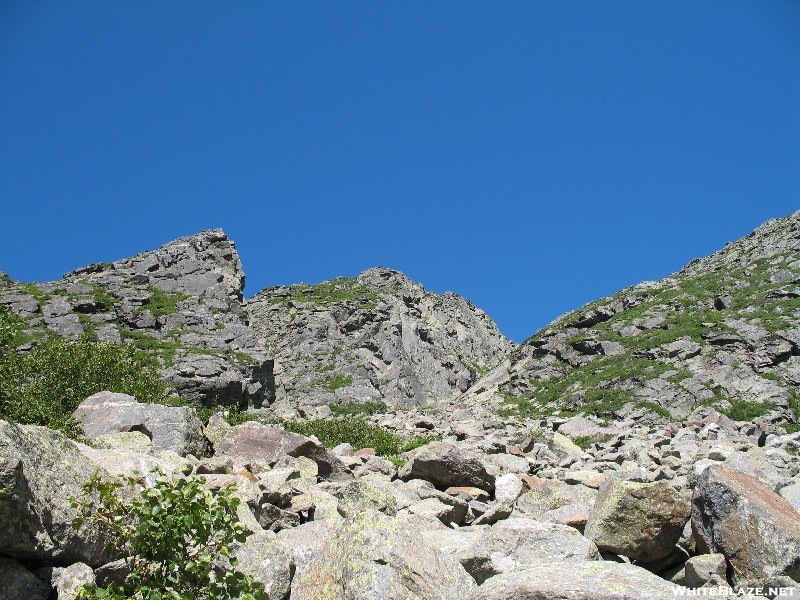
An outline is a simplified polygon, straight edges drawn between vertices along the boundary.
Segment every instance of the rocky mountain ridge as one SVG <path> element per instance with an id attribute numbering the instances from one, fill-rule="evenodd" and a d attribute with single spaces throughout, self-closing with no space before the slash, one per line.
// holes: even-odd
<path id="1" fill-rule="evenodd" d="M 42 427 L 0 421 L 0 587 L 11 600 L 73 599 L 82 584 L 130 583 L 126 561 L 104 549 L 102 532 L 70 527 L 76 511 L 70 503 L 96 471 L 105 479 L 139 473 L 138 487 L 155 486 L 151 468 L 198 480 L 212 494 L 230 485 L 241 502 L 236 513 L 248 536 L 234 548 L 237 569 L 261 582 L 272 599 L 364 598 L 409 599 L 633 599 L 704 595 L 768 598 L 800 595 L 800 438 L 796 426 L 800 261 L 800 212 L 765 224 L 750 235 L 658 282 L 645 282 L 567 314 L 519 346 L 504 339 L 488 317 L 455 294 L 432 295 L 394 270 L 370 269 L 356 278 L 267 289 L 248 301 L 242 300 L 243 273 L 233 242 L 216 229 L 110 265 L 92 265 L 49 284 L 24 284 L 2 278 L 0 302 L 27 321 L 23 353 L 48 331 L 71 338 L 83 335 L 134 345 L 158 358 L 161 372 L 187 404 L 220 407 L 209 420 L 200 420 L 192 406 L 163 406 L 104 391 L 85 399 L 73 412 L 87 438 L 79 442 Z"/>

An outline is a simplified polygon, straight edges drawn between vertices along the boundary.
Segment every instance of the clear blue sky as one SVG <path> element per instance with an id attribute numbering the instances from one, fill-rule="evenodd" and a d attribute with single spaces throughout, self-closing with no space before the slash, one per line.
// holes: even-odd
<path id="1" fill-rule="evenodd" d="M 457 291 L 488 312 L 507 336 L 520 341 L 561 313 L 639 281 L 659 278 L 747 233 L 764 221 L 800 209 L 800 1 L 741 1 L 355 2 L 4 1 L 0 3 L 0 268 L 19 280 L 46 281 L 87 263 L 119 259 L 207 228 L 223 227 L 236 242 L 247 274 L 247 296 L 271 285 L 318 281 L 380 265 L 400 269 L 433 291 Z"/>

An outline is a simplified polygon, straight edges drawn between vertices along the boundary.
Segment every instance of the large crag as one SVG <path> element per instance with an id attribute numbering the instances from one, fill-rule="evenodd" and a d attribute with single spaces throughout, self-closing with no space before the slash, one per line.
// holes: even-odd
<path id="1" fill-rule="evenodd" d="M 466 391 L 478 378 L 502 362 L 516 345 L 501 335 L 493 321 L 484 313 L 454 293 L 432 294 L 397 271 L 373 267 L 354 278 L 338 278 L 314 286 L 298 285 L 265 289 L 246 304 L 252 327 L 260 341 L 275 359 L 275 377 L 278 398 L 295 405 L 319 405 L 373 402 L 381 402 L 394 407 L 440 405 Z"/>

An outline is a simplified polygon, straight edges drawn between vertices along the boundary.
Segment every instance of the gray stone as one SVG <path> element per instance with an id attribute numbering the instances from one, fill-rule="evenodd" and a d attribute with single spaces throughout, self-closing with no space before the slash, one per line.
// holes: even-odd
<path id="1" fill-rule="evenodd" d="M 345 517 L 353 517 L 369 509 L 377 510 L 388 515 L 396 515 L 398 508 L 398 504 L 394 495 L 389 491 L 367 480 L 362 479 L 347 484 L 341 491 L 339 497 L 339 512 Z"/>
<path id="2" fill-rule="evenodd" d="M 65 568 L 54 570 L 53 577 L 53 587 L 56 588 L 58 600 L 75 600 L 81 588 L 86 585 L 94 584 L 96 580 L 94 572 L 91 567 L 83 563 L 75 563 Z"/>
<path id="3" fill-rule="evenodd" d="M 292 559 L 290 551 L 285 542 L 272 532 L 266 532 L 250 536 L 234 553 L 237 560 L 236 570 L 246 575 L 252 576 L 254 580 L 263 584 L 271 600 L 282 600 L 288 596 L 292 574 Z"/>
<path id="4" fill-rule="evenodd" d="M 517 569 L 523 569 L 537 564 L 542 561 L 559 560 L 578 561 L 599 560 L 600 556 L 596 546 L 573 528 L 562 525 L 543 523 L 528 518 L 515 518 L 502 521 L 491 527 L 481 529 L 463 545 L 447 548 L 479 585 L 494 575 Z"/>
<path id="5" fill-rule="evenodd" d="M 59 433 L 42 427 L 16 425 L 0 420 L 0 529 L 0 553 L 16 558 L 68 563 L 82 561 L 94 566 L 107 561 L 107 555 L 102 548 L 107 538 L 86 528 L 76 531 L 71 525 L 77 514 L 70 504 L 70 498 L 82 498 L 84 494 L 82 487 L 99 468 L 83 456 L 69 440 Z"/>
<path id="6" fill-rule="evenodd" d="M 496 575 L 485 582 L 470 599 L 475 600 L 663 600 L 675 597 L 676 586 L 641 568 L 628 564 L 603 561 L 542 561 L 537 565 Z"/>
<path id="7" fill-rule="evenodd" d="M 685 586 L 696 588 L 702 586 L 710 580 L 712 575 L 718 575 L 724 579 L 726 575 L 727 563 L 724 555 L 720 554 L 706 554 L 695 556 L 688 559 L 685 564 Z"/>
<path id="8" fill-rule="evenodd" d="M 404 479 L 418 478 L 427 480 L 439 487 L 445 488 L 453 486 L 472 486 L 489 491 L 494 489 L 495 476 L 488 472 L 486 467 L 478 456 L 452 443 L 446 442 L 434 442 L 418 448 L 410 453 L 410 459 L 400 471 L 400 476 Z"/>
<path id="9" fill-rule="evenodd" d="M 352 480 L 352 475 L 339 458 L 325 449 L 319 442 L 301 435 L 287 431 L 279 426 L 270 426 L 250 421 L 227 430 L 225 436 L 216 443 L 215 450 L 217 455 L 227 454 L 242 459 L 259 461 L 274 464 L 284 457 L 307 457 L 317 463 L 320 477 L 336 480 Z"/>
<path id="10" fill-rule="evenodd" d="M 333 535 L 325 539 L 307 566 L 298 571 L 292 584 L 292 598 L 354 598 L 428 600 L 432 599 L 457 600 L 471 596 L 476 588 L 474 582 L 456 561 L 443 555 L 425 541 L 420 531 L 411 523 L 373 511 L 368 511 L 357 517 L 345 519 Z"/>

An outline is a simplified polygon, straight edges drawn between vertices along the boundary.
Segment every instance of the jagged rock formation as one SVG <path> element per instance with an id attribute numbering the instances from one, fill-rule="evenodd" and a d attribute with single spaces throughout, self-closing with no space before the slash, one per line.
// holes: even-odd
<path id="1" fill-rule="evenodd" d="M 221 230 L 209 230 L 194 236 L 178 239 L 155 250 L 109 264 L 93 264 L 67 274 L 62 280 L 39 284 L 26 284 L 0 277 L 0 302 L 27 320 L 33 337 L 48 331 L 73 339 L 88 334 L 107 341 L 132 344 L 159 357 L 163 377 L 185 401 L 210 405 L 216 403 L 243 407 L 260 406 L 273 398 L 272 363 L 256 343 L 242 306 L 244 279 L 241 263 L 234 245 Z"/>
<path id="2" fill-rule="evenodd" d="M 516 345 L 501 335 L 493 321 L 484 313 L 454 293 L 432 294 L 397 271 L 374 267 L 353 278 L 338 278 L 314 286 L 298 285 L 265 289 L 248 301 L 246 307 L 254 331 L 259 340 L 275 359 L 275 378 L 278 398 L 294 404 L 321 405 L 372 402 L 382 402 L 394 407 L 435 405 L 443 403 L 466 391 L 480 376 L 500 364 Z"/>
<path id="3" fill-rule="evenodd" d="M 795 388 L 800 381 L 800 212 L 765 223 L 750 235 L 705 258 L 693 261 L 678 273 L 659 281 L 642 283 L 564 315 L 521 345 L 514 353 L 508 372 L 479 383 L 462 400 L 478 405 L 493 397 L 505 414 L 542 415 L 592 414 L 608 419 L 645 417 L 656 420 L 683 419 L 702 406 L 711 406 L 735 417 L 777 422 L 794 421 L 800 398 Z"/>

